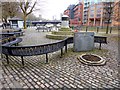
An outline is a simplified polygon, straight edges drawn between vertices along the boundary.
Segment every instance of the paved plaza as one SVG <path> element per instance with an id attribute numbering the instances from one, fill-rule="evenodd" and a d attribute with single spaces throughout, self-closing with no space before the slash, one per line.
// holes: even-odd
<path id="1" fill-rule="evenodd" d="M 117 34 L 113 34 L 115 35 L 108 35 L 108 44 L 106 44 L 102 45 L 102 50 L 98 50 L 98 44 L 95 44 L 95 50 L 87 52 L 73 52 L 72 49 L 72 43 L 69 47 L 68 53 L 64 53 L 63 57 L 60 57 L 60 51 L 48 54 L 49 56 L 49 64 L 45 64 L 45 55 L 32 56 L 28 56 L 24 57 L 25 65 L 24 69 L 22 66 L 21 59 L 20 57 L 16 57 L 10 56 L 9 55 L 10 63 L 8 66 L 5 58 L 3 54 L 1 65 L 0 68 L 1 75 L 0 73 L 0 80 L 1 82 L 0 87 L 4 89 L 11 88 L 16 89 L 25 88 L 23 89 L 29 88 L 28 90 L 31 88 L 33 89 L 38 88 L 41 90 L 78 90 L 81 88 L 88 90 L 86 89 L 96 90 L 101 89 L 106 90 L 119 90 L 120 88 L 120 84 L 118 68 L 118 38 Z M 31 30 L 32 33 L 29 33 L 29 31 L 25 31 L 25 36 L 21 37 L 23 38 L 23 42 L 20 43 L 20 45 L 34 45 L 56 42 L 56 40 L 46 39 L 45 36 L 47 32 L 41 32 L 43 31 L 38 32 L 34 30 Z M 91 53 L 99 55 L 105 59 L 107 60 L 107 61 L 106 65 L 102 66 L 90 66 L 82 64 L 77 58 L 80 55 L 84 53 Z"/>

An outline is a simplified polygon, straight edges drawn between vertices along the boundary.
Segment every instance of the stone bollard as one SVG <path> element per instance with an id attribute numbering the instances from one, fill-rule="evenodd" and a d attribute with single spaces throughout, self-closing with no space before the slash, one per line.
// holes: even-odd
<path id="1" fill-rule="evenodd" d="M 99 27 L 97 27 L 97 34 L 99 31 Z"/>
<path id="2" fill-rule="evenodd" d="M 86 28 L 86 33 L 88 30 L 88 25 Z"/>
<path id="3" fill-rule="evenodd" d="M 110 27 L 110 33 L 112 33 L 112 27 Z"/>

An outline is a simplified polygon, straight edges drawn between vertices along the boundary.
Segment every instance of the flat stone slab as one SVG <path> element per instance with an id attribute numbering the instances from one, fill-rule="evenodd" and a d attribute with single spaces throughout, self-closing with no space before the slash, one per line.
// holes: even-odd
<path id="1" fill-rule="evenodd" d="M 80 51 L 84 51 L 93 50 L 94 48 L 94 32 L 75 32 L 74 35 L 74 51 L 79 52 Z"/>

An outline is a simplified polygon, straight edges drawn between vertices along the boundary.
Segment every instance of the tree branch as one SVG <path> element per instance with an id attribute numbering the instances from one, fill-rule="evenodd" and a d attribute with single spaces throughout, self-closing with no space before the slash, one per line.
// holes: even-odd
<path id="1" fill-rule="evenodd" d="M 35 6 L 37 2 L 35 2 L 28 13 L 25 15 L 30 15 L 28 14 L 32 13 L 33 9 Z"/>
<path id="2" fill-rule="evenodd" d="M 23 12 L 24 14 L 25 12 L 25 11 L 23 7 L 23 2 L 20 2 L 20 7 Z"/>

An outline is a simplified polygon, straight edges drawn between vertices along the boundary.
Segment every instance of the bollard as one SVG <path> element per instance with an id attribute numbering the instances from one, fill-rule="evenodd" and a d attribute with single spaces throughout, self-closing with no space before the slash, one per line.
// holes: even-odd
<path id="1" fill-rule="evenodd" d="M 88 31 L 88 27 L 86 27 L 86 33 Z"/>
<path id="2" fill-rule="evenodd" d="M 112 27 L 110 27 L 110 33 L 112 33 Z"/>
<path id="3" fill-rule="evenodd" d="M 99 31 L 99 27 L 97 27 L 97 34 Z"/>

